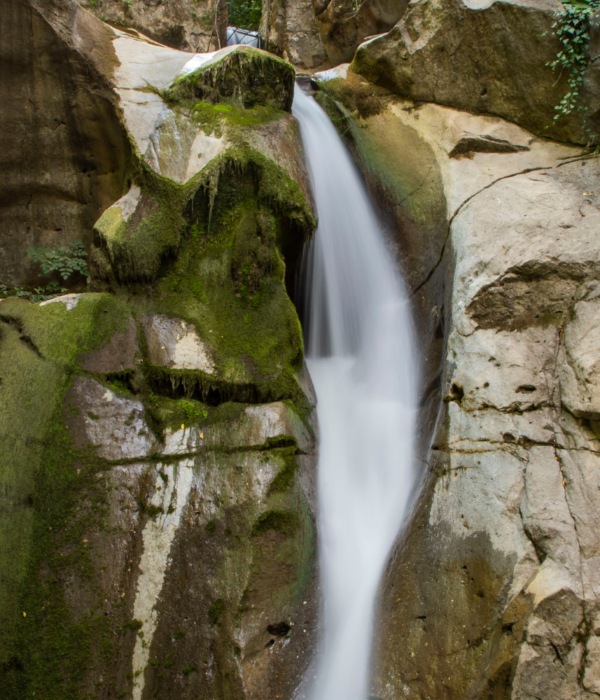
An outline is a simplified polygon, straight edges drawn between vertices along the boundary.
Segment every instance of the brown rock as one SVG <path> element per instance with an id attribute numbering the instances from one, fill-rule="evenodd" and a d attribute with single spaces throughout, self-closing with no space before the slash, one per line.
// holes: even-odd
<path id="1" fill-rule="evenodd" d="M 76 16 L 83 11 L 74 3 L 53 4 L 48 0 L 27 2 L 5 0 L 0 15 L 0 61 L 4 68 L 0 92 L 0 279 L 7 284 L 22 283 L 37 276 L 37 266 L 23 260 L 24 251 L 31 246 L 55 247 L 78 240 L 89 243 L 93 224 L 103 210 L 121 195 L 128 150 L 128 145 L 115 111 L 114 100 L 105 79 L 89 60 L 75 50 L 72 29 Z M 109 40 L 106 53 L 97 56 L 109 70 L 117 62 Z"/>
<path id="2" fill-rule="evenodd" d="M 101 19 L 118 27 L 129 28 L 134 35 L 137 30 L 166 46 L 185 51 L 202 52 L 214 51 L 226 46 L 227 4 L 222 0 L 205 0 L 201 3 L 191 0 L 172 0 L 165 2 L 158 0 L 146 0 L 127 3 L 120 0 L 83 0 L 81 4 Z"/>
<path id="3" fill-rule="evenodd" d="M 139 352 L 136 336 L 137 332 L 135 322 L 131 318 L 125 331 L 116 333 L 112 336 L 106 345 L 87 354 L 81 356 L 82 368 L 90 372 L 106 374 L 120 372 L 127 369 L 133 369 Z"/>
<path id="4" fill-rule="evenodd" d="M 359 45 L 369 37 L 389 31 L 404 14 L 408 5 L 408 0 L 366 0 L 362 3 L 351 0 L 313 0 L 313 6 L 321 38 L 329 59 L 334 66 L 344 62 L 351 61 Z"/>
<path id="5" fill-rule="evenodd" d="M 410 5 L 409 10 L 389 33 L 364 43 L 356 53 L 352 68 L 374 83 L 386 87 L 398 95 L 418 101 L 432 102 L 475 113 L 496 115 L 516 123 L 541 136 L 582 144 L 587 143 L 591 134 L 597 133 L 600 116 L 600 68 L 591 61 L 586 73 L 580 102 L 589 111 L 576 110 L 554 122 L 555 108 L 568 90 L 566 71 L 555 73 L 549 66 L 562 47 L 551 28 L 562 5 L 555 0 L 500 1 L 487 4 L 460 0 L 419 0 Z M 598 53 L 591 46 L 590 55 Z"/>

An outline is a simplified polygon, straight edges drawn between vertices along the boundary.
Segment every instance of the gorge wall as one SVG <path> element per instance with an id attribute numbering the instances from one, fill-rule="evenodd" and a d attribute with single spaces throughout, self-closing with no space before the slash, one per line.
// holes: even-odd
<path id="1" fill-rule="evenodd" d="M 90 278 L 87 289 L 35 304 L 9 291 L 0 302 L 0 696 L 12 698 L 290 697 L 311 660 L 316 635 L 315 508 L 315 396 L 304 366 L 301 327 L 288 294 L 302 248 L 316 224 L 291 104 L 295 74 L 291 65 L 256 49 L 224 49 L 203 65 L 187 65 L 192 56 L 106 25 L 74 3 L 12 1 L 5 17 L 24 87 L 11 119 L 2 137 L 19 139 L 4 156 L 3 282 L 14 264 L 16 280 L 33 276 L 21 262 L 28 244 L 63 245 L 76 237 L 87 244 Z M 44 232 L 44 218 L 67 224 Z M 17 47 L 19 30 L 33 45 Z M 79 166 L 87 153 L 92 175 Z M 43 125 L 64 118 L 53 130 Z"/>
<path id="2" fill-rule="evenodd" d="M 600 478 L 596 405 L 598 352 L 593 348 L 600 318 L 595 302 L 599 281 L 600 168 L 596 158 L 581 154 L 585 128 L 595 129 L 597 69 L 591 64 L 586 75 L 587 124 L 580 112 L 553 123 L 558 87 L 546 62 L 554 49 L 551 35 L 540 38 L 553 22 L 554 5 L 497 3 L 475 9 L 466 4 L 414 2 L 392 32 L 361 45 L 352 63 L 315 76 L 321 91 L 317 96 L 346 136 L 381 211 L 390 242 L 411 288 L 423 354 L 420 472 L 423 481 L 408 530 L 398 542 L 382 584 L 382 598 L 374 634 L 372 695 L 382 698 L 594 698 L 600 693 L 598 561 Z M 544 44 L 545 54 L 520 59 L 521 34 Z M 492 12 L 502 15 L 502 34 L 492 32 Z"/>
<path id="3" fill-rule="evenodd" d="M 296 124 L 289 113 L 294 72 L 287 63 L 259 51 L 232 49 L 182 71 L 196 50 L 207 50 L 214 4 L 98 2 L 87 7 L 61 0 L 6 0 L 1 14 L 3 74 L 0 90 L 0 284 L 33 286 L 40 271 L 23 252 L 31 245 L 54 248 L 81 239 L 88 249 L 91 284 L 41 306 L 11 295 L 0 301 L 0 688 L 3 698 L 136 697 L 292 698 L 316 650 L 318 601 L 315 548 L 315 397 L 303 363 L 301 328 L 292 301 L 300 252 L 316 225 Z M 353 60 L 317 77 L 318 97 L 348 142 L 378 206 L 389 243 L 412 295 L 422 353 L 422 391 L 417 467 L 421 483 L 408 528 L 395 547 L 385 575 L 374 634 L 372 696 L 380 699 L 591 700 L 600 696 L 600 398 L 598 360 L 600 258 L 600 166 L 584 145 L 598 132 L 599 62 L 589 62 L 582 87 L 583 111 L 553 120 L 568 79 L 548 68 L 560 47 L 551 30 L 559 4 L 553 0 L 482 3 L 440 0 L 387 4 L 302 3 L 290 1 L 264 12 L 273 51 L 303 70 Z M 592 26 L 590 54 L 596 56 L 596 29 Z"/>

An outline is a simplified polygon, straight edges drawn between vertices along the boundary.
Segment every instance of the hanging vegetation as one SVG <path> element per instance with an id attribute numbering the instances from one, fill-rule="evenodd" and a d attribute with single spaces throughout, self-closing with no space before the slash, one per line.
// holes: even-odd
<path id="1" fill-rule="evenodd" d="M 576 109 L 585 110 L 584 106 L 579 103 L 581 87 L 588 64 L 597 57 L 592 58 L 589 53 L 590 33 L 590 25 L 600 8 L 600 0 L 580 0 L 572 2 L 564 2 L 562 10 L 552 28 L 562 44 L 562 48 L 554 61 L 549 64 L 554 70 L 566 71 L 568 75 L 568 90 L 559 104 L 555 107 L 556 113 L 554 117 L 554 122 Z"/>

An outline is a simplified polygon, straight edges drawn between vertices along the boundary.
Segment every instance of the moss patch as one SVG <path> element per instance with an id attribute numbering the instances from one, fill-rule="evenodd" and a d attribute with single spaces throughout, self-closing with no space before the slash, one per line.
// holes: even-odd
<path id="1" fill-rule="evenodd" d="M 102 295 L 89 295 L 69 312 L 60 302 L 41 308 L 19 300 L 3 302 L 0 315 L 0 376 L 4 399 L 0 408 L 0 479 L 1 483 L 0 554 L 0 674 L 4 698 L 11 700 L 36 696 L 50 699 L 80 696 L 79 686 L 95 655 L 99 664 L 109 664 L 117 650 L 111 639 L 114 621 L 100 614 L 100 595 L 85 533 L 102 522 L 106 510 L 102 490 L 92 477 L 101 466 L 92 453 L 74 451 L 67 435 L 63 415 L 64 397 L 78 369 L 77 358 L 84 352 L 94 350 L 127 325 L 129 315 L 119 300 Z M 70 582 L 77 587 L 87 604 L 77 611 L 68 603 Z"/>
<path id="2" fill-rule="evenodd" d="M 171 89 L 163 95 L 168 102 L 193 101 L 203 101 L 215 104 L 223 101 L 247 108 L 258 104 L 290 111 L 292 105 L 295 73 L 292 65 L 272 55 L 251 47 L 240 46 L 217 61 L 178 78 Z"/>

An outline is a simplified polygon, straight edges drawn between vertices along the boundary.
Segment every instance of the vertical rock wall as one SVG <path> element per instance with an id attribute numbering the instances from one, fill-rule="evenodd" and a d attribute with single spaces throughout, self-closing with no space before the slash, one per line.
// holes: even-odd
<path id="1" fill-rule="evenodd" d="M 284 57 L 300 69 L 315 69 L 322 66 L 327 60 L 327 55 L 321 40 L 311 3 L 307 0 L 286 0 L 279 2 L 272 0 L 265 0 L 263 4 L 263 12 L 261 22 L 261 34 L 268 50 Z"/>
<path id="2" fill-rule="evenodd" d="M 128 155 L 128 144 L 116 113 L 114 98 L 104 77 L 95 68 L 91 61 L 73 49 L 67 28 L 61 37 L 43 14 L 59 23 L 74 12 L 68 2 L 55 9 L 51 3 L 42 3 L 42 7 L 19 0 L 5 0 L 0 15 L 0 31 L 3 37 L 0 48 L 0 60 L 3 66 L 0 90 L 0 282 L 9 285 L 32 281 L 35 275 L 30 266 L 23 265 L 23 253 L 30 246 L 47 246 L 52 248 L 78 240 L 90 242 L 93 223 L 107 206 L 121 196 Z M 109 65 L 114 59 L 108 51 L 104 59 Z"/>
<path id="3" fill-rule="evenodd" d="M 333 100 L 321 98 L 352 142 L 358 162 L 388 218 L 391 245 L 395 247 L 413 294 L 423 352 L 421 451 L 423 487 L 415 503 L 412 523 L 393 553 L 382 586 L 382 601 L 374 633 L 372 694 L 379 698 L 593 698 L 598 690 L 598 530 L 599 480 L 595 399 L 597 350 L 591 350 L 599 320 L 595 299 L 599 282 L 600 166 L 574 148 L 542 139 L 501 119 L 477 116 L 435 105 L 406 102 L 348 72 L 346 78 L 320 83 Z"/>
<path id="4" fill-rule="evenodd" d="M 124 163 L 111 174 L 118 187 L 97 210 L 89 261 L 92 292 L 69 294 L 38 305 L 14 296 L 0 300 L 0 690 L 3 700 L 130 697 L 145 700 L 153 697 L 290 698 L 310 663 L 316 637 L 315 444 L 314 392 L 304 366 L 301 326 L 286 289 L 303 245 L 316 226 L 297 132 L 290 110 L 294 67 L 255 48 L 226 49 L 182 76 L 191 55 L 104 24 L 77 5 L 42 3 L 39 12 L 24 2 L 16 8 L 39 21 L 47 42 L 98 81 L 74 80 L 83 91 L 98 89 L 111 110 L 111 121 L 92 100 L 76 117 L 78 126 L 98 121 L 109 133 L 102 146 Z M 51 61 L 52 87 L 72 87 L 73 74 Z M 22 132 L 22 149 L 28 157 L 38 134 Z M 6 247 L 20 263 L 22 240 L 7 240 Z M 79 156 L 55 140 L 66 163 Z M 83 133 L 85 147 L 102 135 Z M 39 167 L 28 174 L 35 183 L 41 178 Z M 123 137 L 118 149 L 111 140 L 116 132 Z M 56 107 L 49 96 L 49 115 Z"/>

